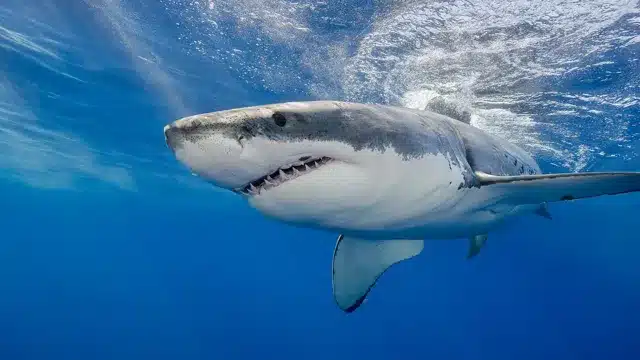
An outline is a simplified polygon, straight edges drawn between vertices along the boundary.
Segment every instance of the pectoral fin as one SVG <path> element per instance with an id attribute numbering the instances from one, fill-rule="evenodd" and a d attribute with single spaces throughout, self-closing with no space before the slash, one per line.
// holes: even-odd
<path id="1" fill-rule="evenodd" d="M 479 187 L 488 186 L 501 188 L 504 200 L 516 204 L 537 204 L 547 202 L 563 201 L 607 195 L 613 195 L 640 191 L 640 172 L 574 173 L 533 175 L 511 176 L 495 176 L 480 172 L 475 172 Z"/>
<path id="2" fill-rule="evenodd" d="M 480 234 L 474 236 L 469 239 L 469 250 L 468 254 L 467 259 L 470 259 L 478 254 L 488 238 L 488 234 Z"/>
<path id="3" fill-rule="evenodd" d="M 423 240 L 369 240 L 347 237 L 340 235 L 335 246 L 333 261 L 333 292 L 335 300 L 340 308 L 346 312 L 352 312 L 360 306 L 380 276 L 390 267 L 394 264 L 413 257 L 417 255 L 422 251 L 424 244 Z"/>

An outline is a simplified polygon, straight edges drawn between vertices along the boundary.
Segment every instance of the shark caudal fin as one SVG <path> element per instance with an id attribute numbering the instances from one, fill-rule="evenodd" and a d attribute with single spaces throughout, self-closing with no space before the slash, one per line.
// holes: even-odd
<path id="1" fill-rule="evenodd" d="M 336 303 L 344 312 L 353 312 L 360 306 L 379 277 L 390 267 L 394 264 L 418 255 L 422 251 L 424 244 L 424 240 L 366 240 L 340 235 L 335 246 L 333 261 L 333 292 Z"/>
<path id="2" fill-rule="evenodd" d="M 538 204 L 546 202 L 554 202 L 586 198 L 608 195 L 614 195 L 640 191 L 640 172 L 609 172 L 549 174 L 537 175 L 507 176 L 495 176 L 476 171 L 476 177 L 480 186 L 501 187 L 504 193 L 504 200 L 518 204 Z"/>

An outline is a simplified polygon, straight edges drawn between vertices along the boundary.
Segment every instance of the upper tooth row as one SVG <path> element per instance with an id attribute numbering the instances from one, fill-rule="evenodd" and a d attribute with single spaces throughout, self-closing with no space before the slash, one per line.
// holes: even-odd
<path id="1" fill-rule="evenodd" d="M 307 163 L 299 162 L 293 164 L 293 165 L 283 168 L 286 169 L 293 168 L 294 171 L 297 171 L 296 166 L 304 165 L 306 170 L 310 169 L 309 165 L 307 164 L 312 164 L 314 168 L 320 165 L 320 163 L 325 163 L 329 160 L 325 158 L 321 158 Z"/>

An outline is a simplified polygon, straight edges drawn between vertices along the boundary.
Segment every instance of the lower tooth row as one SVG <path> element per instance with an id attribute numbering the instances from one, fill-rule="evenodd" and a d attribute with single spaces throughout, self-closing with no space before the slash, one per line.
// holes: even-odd
<path id="1" fill-rule="evenodd" d="M 252 184 L 251 183 L 246 191 L 247 194 L 254 195 L 259 194 L 262 187 L 257 187 Z M 322 159 L 321 159 L 310 162 L 313 168 L 318 168 L 322 162 L 323 163 L 328 162 Z M 267 176 L 264 181 L 265 185 L 275 186 L 274 180 L 271 176 Z M 279 169 L 278 173 L 280 177 L 284 179 L 288 179 L 288 175 L 281 169 Z M 303 165 L 302 164 L 292 166 L 291 168 L 293 171 L 293 175 L 298 175 L 302 173 L 294 166 L 298 166 Z M 304 164 L 306 172 L 312 168 L 308 165 L 309 163 Z"/>

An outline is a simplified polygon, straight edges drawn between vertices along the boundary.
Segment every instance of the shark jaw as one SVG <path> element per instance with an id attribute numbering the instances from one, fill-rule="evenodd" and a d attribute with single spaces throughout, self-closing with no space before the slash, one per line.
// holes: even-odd
<path id="1" fill-rule="evenodd" d="M 334 159 L 325 156 L 316 158 L 305 156 L 295 163 L 286 165 L 271 173 L 254 180 L 243 186 L 232 191 L 247 196 L 257 196 L 264 192 L 281 185 L 287 182 L 308 174 L 332 162 Z"/>

